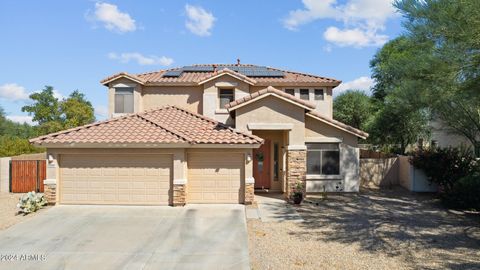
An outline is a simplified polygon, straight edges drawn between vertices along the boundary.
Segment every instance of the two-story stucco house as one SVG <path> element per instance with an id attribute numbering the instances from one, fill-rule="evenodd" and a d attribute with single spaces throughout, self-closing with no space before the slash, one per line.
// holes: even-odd
<path id="1" fill-rule="evenodd" d="M 141 74 L 118 73 L 100 82 L 108 88 L 110 119 L 32 139 L 33 144 L 47 148 L 49 157 L 45 190 L 51 201 L 63 204 L 122 204 L 183 205 L 187 203 L 252 203 L 255 189 L 266 189 L 288 195 L 298 181 L 303 181 L 307 193 L 328 191 L 341 192 L 356 192 L 359 188 L 359 152 L 356 140 L 366 138 L 368 134 L 332 119 L 332 92 L 341 81 L 324 77 L 260 66 L 237 64 L 207 64 L 182 67 Z"/>

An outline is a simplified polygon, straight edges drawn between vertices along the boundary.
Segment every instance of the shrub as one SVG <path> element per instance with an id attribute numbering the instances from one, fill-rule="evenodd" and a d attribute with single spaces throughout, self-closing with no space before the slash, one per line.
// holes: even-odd
<path id="1" fill-rule="evenodd" d="M 410 163 L 415 167 L 424 171 L 429 180 L 439 185 L 444 193 L 451 193 L 456 182 L 462 178 L 472 174 L 476 171 L 478 171 L 478 164 L 471 152 L 465 149 L 449 148 L 429 148 L 427 149 L 422 149 L 415 151 L 410 159 Z"/>
<path id="2" fill-rule="evenodd" d="M 457 181 L 454 185 L 452 190 L 450 194 L 445 194 L 442 199 L 449 207 L 461 209 L 476 210 L 480 211 L 480 172 L 475 172 L 472 174 L 464 177 Z"/>
<path id="3" fill-rule="evenodd" d="M 19 203 L 17 205 L 18 211 L 19 213 L 23 213 L 25 215 L 36 211 L 42 208 L 47 204 L 47 200 L 43 194 L 36 193 L 32 191 L 23 196 L 19 199 Z"/>

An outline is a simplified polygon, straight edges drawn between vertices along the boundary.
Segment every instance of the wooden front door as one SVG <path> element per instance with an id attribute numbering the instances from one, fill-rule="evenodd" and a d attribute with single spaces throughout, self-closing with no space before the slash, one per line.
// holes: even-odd
<path id="1" fill-rule="evenodd" d="M 271 142 L 269 139 L 265 139 L 264 143 L 259 149 L 254 149 L 253 154 L 253 162 L 254 160 L 253 169 L 253 173 L 255 181 L 254 188 L 259 188 L 270 189 L 270 178 L 271 180 L 270 173 L 271 154 L 270 148 Z"/>

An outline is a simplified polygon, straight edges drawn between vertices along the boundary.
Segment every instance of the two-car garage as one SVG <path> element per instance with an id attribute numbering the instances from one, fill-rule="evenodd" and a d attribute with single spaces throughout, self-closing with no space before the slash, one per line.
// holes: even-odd
<path id="1" fill-rule="evenodd" d="M 58 154 L 59 166 L 58 199 L 61 204 L 106 204 L 129 205 L 167 205 L 172 204 L 173 194 L 172 190 L 174 170 L 173 161 L 174 154 L 143 154 L 124 152 L 112 154 Z M 187 172 L 186 203 L 242 203 L 244 196 L 245 162 L 244 154 L 240 153 L 214 152 L 195 152 L 186 154 Z"/>

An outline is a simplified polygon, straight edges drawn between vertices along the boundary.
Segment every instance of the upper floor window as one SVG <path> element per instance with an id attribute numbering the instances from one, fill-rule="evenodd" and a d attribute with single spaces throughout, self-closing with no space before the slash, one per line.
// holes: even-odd
<path id="1" fill-rule="evenodd" d="M 219 108 L 221 109 L 225 108 L 225 105 L 233 101 L 234 99 L 234 89 L 219 89 Z"/>
<path id="2" fill-rule="evenodd" d="M 314 92 L 315 100 L 324 100 L 324 90 L 322 89 L 315 89 Z"/>
<path id="3" fill-rule="evenodd" d="M 285 89 L 285 91 L 286 93 L 291 95 L 294 96 L 295 94 L 295 90 L 293 89 Z"/>
<path id="4" fill-rule="evenodd" d="M 339 144 L 335 143 L 306 143 L 307 149 L 307 174 L 320 175 L 340 175 L 340 157 Z"/>
<path id="5" fill-rule="evenodd" d="M 309 100 L 309 89 L 300 89 L 300 98 L 303 100 Z"/>
<path id="6" fill-rule="evenodd" d="M 117 113 L 133 113 L 134 111 L 134 100 L 133 96 L 134 88 L 132 87 L 118 87 L 116 88 L 115 89 L 115 107 L 114 112 Z"/>

